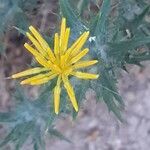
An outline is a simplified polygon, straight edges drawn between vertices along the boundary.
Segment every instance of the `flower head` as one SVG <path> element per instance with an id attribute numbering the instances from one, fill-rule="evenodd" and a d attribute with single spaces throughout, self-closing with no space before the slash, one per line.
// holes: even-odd
<path id="1" fill-rule="evenodd" d="M 39 32 L 32 26 L 28 27 L 31 33 L 27 32 L 26 34 L 28 38 L 29 38 L 33 45 L 33 46 L 27 43 L 24 44 L 24 46 L 34 57 L 40 65 L 41 67 L 32 68 L 13 75 L 10 77 L 15 78 L 25 77 L 27 78 L 20 82 L 22 83 L 20 84 L 38 85 L 46 83 L 51 80 L 57 77 L 57 81 L 56 85 L 54 89 L 54 105 L 55 113 L 58 114 L 59 112 L 61 86 L 64 85 L 72 104 L 75 111 L 78 111 L 78 106 L 73 87 L 69 81 L 69 77 L 72 76 L 83 79 L 96 79 L 100 76 L 99 75 L 90 73 L 85 73 L 77 70 L 81 68 L 87 67 L 95 64 L 99 61 L 95 60 L 85 61 L 80 60 L 88 53 L 89 49 L 87 48 L 81 50 L 88 37 L 89 33 L 88 31 L 83 33 L 70 47 L 68 47 L 68 43 L 70 34 L 70 28 L 66 27 L 66 20 L 64 17 L 62 20 L 60 34 L 56 33 L 55 32 L 54 41 L 54 48 L 52 52 L 52 50 L 48 44 L 43 38 Z M 33 75 L 32 77 L 30 76 Z"/>

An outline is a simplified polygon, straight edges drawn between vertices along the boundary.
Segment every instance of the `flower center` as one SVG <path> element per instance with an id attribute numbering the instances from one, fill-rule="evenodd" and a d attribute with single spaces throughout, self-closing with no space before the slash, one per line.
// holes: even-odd
<path id="1" fill-rule="evenodd" d="M 72 72 L 72 68 L 70 64 L 69 66 L 69 62 L 67 62 L 64 58 L 64 56 L 65 55 L 61 56 L 60 60 L 56 62 L 56 66 L 60 69 L 60 71 L 56 73 L 60 74 L 68 75 Z"/>

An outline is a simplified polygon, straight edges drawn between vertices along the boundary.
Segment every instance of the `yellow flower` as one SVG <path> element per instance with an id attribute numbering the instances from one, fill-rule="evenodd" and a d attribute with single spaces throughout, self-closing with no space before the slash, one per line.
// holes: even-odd
<path id="1" fill-rule="evenodd" d="M 55 113 L 58 114 L 59 112 L 61 85 L 63 84 L 67 92 L 72 104 L 75 111 L 78 111 L 78 106 L 73 87 L 72 86 L 69 81 L 69 76 L 74 76 L 83 79 L 96 79 L 100 76 L 99 75 L 90 73 L 86 73 L 78 71 L 76 70 L 78 69 L 90 66 L 95 64 L 99 61 L 95 60 L 87 61 L 81 61 L 81 58 L 85 56 L 88 52 L 89 50 L 90 49 L 86 48 L 81 51 L 81 49 L 86 41 L 88 37 L 89 33 L 88 31 L 83 33 L 72 45 L 73 46 L 68 47 L 68 43 L 70 34 L 70 28 L 66 27 L 66 20 L 64 17 L 62 20 L 60 34 L 56 33 L 55 32 L 54 43 L 54 51 L 53 51 L 37 30 L 32 26 L 28 27 L 31 33 L 27 32 L 26 34 L 28 38 L 29 38 L 33 45 L 34 46 L 32 46 L 27 43 L 24 44 L 24 46 L 29 52 L 33 54 L 33 55 L 37 61 L 41 66 L 41 67 L 32 68 L 13 75 L 10 77 L 14 78 L 27 77 L 28 75 L 28 78 L 22 81 L 21 84 L 38 85 L 43 84 L 57 77 L 58 77 L 56 87 L 55 85 L 54 92 L 54 105 Z M 30 75 L 34 75 L 33 77 L 29 77 Z"/>

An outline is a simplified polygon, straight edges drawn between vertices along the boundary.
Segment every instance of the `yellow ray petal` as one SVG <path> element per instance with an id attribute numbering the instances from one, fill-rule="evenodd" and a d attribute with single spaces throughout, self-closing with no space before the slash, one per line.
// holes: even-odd
<path id="1" fill-rule="evenodd" d="M 45 77 L 49 76 L 55 73 L 51 72 L 47 72 L 49 73 L 39 74 L 34 76 L 26 79 L 22 81 L 21 80 L 21 84 L 28 84 L 34 81 L 42 79 Z"/>
<path id="2" fill-rule="evenodd" d="M 60 62 L 61 68 L 64 68 L 65 63 L 66 65 L 65 55 L 62 55 L 60 58 Z"/>
<path id="3" fill-rule="evenodd" d="M 53 52 L 52 51 L 50 47 L 48 48 L 47 49 L 48 54 L 49 58 L 49 59 L 51 62 L 55 62 L 56 60 L 56 59 Z"/>
<path id="4" fill-rule="evenodd" d="M 28 38 L 29 38 L 36 48 L 43 56 L 44 57 L 46 57 L 47 59 L 48 55 L 47 52 L 43 49 L 39 43 L 31 34 L 27 32 L 26 34 Z"/>
<path id="5" fill-rule="evenodd" d="M 58 33 L 55 33 L 54 46 L 54 52 L 57 59 L 58 60 L 60 55 L 59 50 L 59 37 Z"/>
<path id="6" fill-rule="evenodd" d="M 14 78 L 18 78 L 23 77 L 34 74 L 40 73 L 45 71 L 49 71 L 48 70 L 47 68 L 36 67 L 36 68 L 29 69 L 13 75 L 10 77 Z"/>
<path id="7" fill-rule="evenodd" d="M 47 63 L 54 72 L 61 73 L 61 69 L 55 64 L 54 64 L 49 61 L 47 61 Z"/>
<path id="8" fill-rule="evenodd" d="M 80 36 L 72 45 L 66 52 L 65 55 L 66 59 L 68 59 L 74 49 L 76 49 L 76 48 L 80 42 L 81 40 L 82 42 L 82 40 L 86 35 L 88 33 L 85 32 L 81 35 Z"/>
<path id="9" fill-rule="evenodd" d="M 84 32 L 84 33 L 79 36 L 79 37 L 72 45 L 69 49 L 71 49 L 71 50 L 75 49 L 76 46 L 87 36 L 87 32 Z"/>
<path id="10" fill-rule="evenodd" d="M 26 49 L 30 51 L 35 57 L 36 60 L 43 66 L 57 72 L 61 72 L 60 68 L 56 65 L 54 63 L 53 65 L 51 61 L 48 61 L 41 55 L 33 48 L 28 44 L 26 42 L 24 45 Z"/>
<path id="11" fill-rule="evenodd" d="M 78 54 L 81 49 L 85 43 L 89 35 L 89 30 L 87 33 L 86 31 L 83 37 L 73 49 L 72 48 L 71 57 L 72 57 Z"/>
<path id="12" fill-rule="evenodd" d="M 54 71 L 55 72 L 61 73 L 61 69 L 56 65 L 51 62 L 52 61 L 46 61 L 42 56 L 38 56 L 34 58 L 41 64 L 41 65 Z"/>
<path id="13" fill-rule="evenodd" d="M 47 68 L 50 68 L 50 64 L 49 66 L 50 61 L 49 64 L 46 59 L 36 50 L 27 43 L 25 43 L 24 46 L 28 51 L 34 55 L 36 60 L 43 66 Z"/>
<path id="14" fill-rule="evenodd" d="M 32 47 L 27 43 L 25 43 L 24 46 L 26 49 L 36 57 L 42 56 L 41 55 L 37 50 Z"/>
<path id="15" fill-rule="evenodd" d="M 74 70 L 70 67 L 66 67 L 64 70 L 63 74 L 67 76 Z"/>
<path id="16" fill-rule="evenodd" d="M 78 72 L 71 72 L 71 74 L 79 78 L 84 79 L 96 79 L 100 76 L 97 74 L 85 73 L 77 71 Z"/>
<path id="17" fill-rule="evenodd" d="M 30 81 L 30 85 L 38 85 L 46 83 L 51 80 L 55 78 L 57 75 L 58 74 L 53 73 L 55 74 L 49 75 L 51 76 L 46 76 L 46 77 L 36 80 L 32 81 L 31 83 Z"/>
<path id="18" fill-rule="evenodd" d="M 49 45 L 48 44 L 37 30 L 32 26 L 30 26 L 29 29 L 32 33 L 36 39 L 37 39 L 40 44 L 41 47 L 43 48 L 50 58 L 50 59 L 53 63 L 55 61 L 55 57 Z"/>
<path id="19" fill-rule="evenodd" d="M 36 39 L 37 39 L 40 44 L 42 48 L 46 50 L 48 47 L 49 49 L 49 45 L 48 44 L 37 30 L 32 26 L 30 26 L 29 29 L 32 33 Z"/>
<path id="20" fill-rule="evenodd" d="M 67 50 L 68 44 L 70 33 L 70 28 L 67 28 L 65 32 L 65 33 L 62 46 L 61 49 L 62 47 L 63 55 L 66 50 Z"/>
<path id="21" fill-rule="evenodd" d="M 64 86 L 67 91 L 68 95 L 75 110 L 76 111 L 78 111 L 78 106 L 77 102 L 73 88 L 70 83 L 68 79 L 68 77 L 64 76 L 62 76 L 63 82 L 64 82 Z"/>
<path id="22" fill-rule="evenodd" d="M 46 63 L 48 62 L 41 56 L 36 56 L 35 58 L 39 64 L 40 64 L 46 68 L 48 68 L 49 70 L 53 70 L 52 69 L 49 64 L 50 63 Z"/>
<path id="23" fill-rule="evenodd" d="M 70 60 L 71 65 L 72 64 L 77 62 L 78 61 L 88 53 L 89 49 L 87 48 L 82 51 L 77 55 Z"/>
<path id="24" fill-rule="evenodd" d="M 62 51 L 64 38 L 66 27 L 66 19 L 64 18 L 63 17 L 61 25 L 60 38 L 60 54 L 64 51 Z"/>
<path id="25" fill-rule="evenodd" d="M 56 65 L 51 63 L 51 61 L 46 61 L 41 57 L 35 57 L 36 60 L 42 65 L 47 68 L 51 69 L 52 71 L 60 73 L 61 71 L 61 69 Z"/>
<path id="26" fill-rule="evenodd" d="M 76 62 L 73 66 L 72 65 L 73 69 L 77 69 L 87 67 L 95 64 L 99 61 L 95 60 L 90 60 L 92 61 L 81 61 L 77 63 Z"/>
<path id="27" fill-rule="evenodd" d="M 54 103 L 55 113 L 58 114 L 59 112 L 60 100 L 61 86 L 60 88 L 61 80 L 61 76 L 59 76 L 57 82 L 57 84 L 54 89 Z"/>

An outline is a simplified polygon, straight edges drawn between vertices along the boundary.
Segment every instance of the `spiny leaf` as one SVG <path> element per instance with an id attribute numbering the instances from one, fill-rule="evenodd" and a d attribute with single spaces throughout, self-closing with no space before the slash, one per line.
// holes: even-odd
<path id="1" fill-rule="evenodd" d="M 115 58 L 119 63 L 122 59 L 123 61 L 125 56 L 128 52 L 129 51 L 131 51 L 140 46 L 146 44 L 150 43 L 150 36 L 146 36 L 148 37 L 143 37 L 133 38 L 125 41 L 115 42 L 113 43 L 109 43 L 110 49 L 111 49 L 108 54 L 109 55 L 114 57 L 112 58 Z"/>
<path id="2" fill-rule="evenodd" d="M 104 97 L 103 95 L 103 99 L 107 106 L 109 110 L 110 111 L 111 111 L 116 115 L 118 119 L 122 122 L 124 121 L 121 114 L 121 108 L 116 105 L 115 101 L 114 101 L 112 96 L 105 90 L 103 92 Z"/>
<path id="3" fill-rule="evenodd" d="M 34 127 L 34 126 L 33 122 L 30 122 L 26 124 L 26 127 L 25 125 L 23 129 L 22 127 L 22 131 L 20 133 L 16 146 L 16 150 L 20 150 L 20 149 L 27 140 L 30 135 L 30 133 L 31 135 Z"/>
<path id="4" fill-rule="evenodd" d="M 103 87 L 102 88 L 104 89 L 111 94 L 112 94 L 115 99 L 115 101 L 116 99 L 118 103 L 122 106 L 124 106 L 124 103 L 121 97 L 118 92 L 116 85 L 116 79 L 111 77 L 108 73 L 105 72 L 107 71 L 102 71 L 102 76 L 101 74 L 102 78 L 101 76 L 100 81 L 102 83 Z"/>
<path id="5" fill-rule="evenodd" d="M 48 131 L 51 136 L 55 136 L 60 139 L 63 140 L 67 141 L 67 142 L 71 143 L 72 142 L 58 131 L 55 129 L 51 128 L 50 127 Z"/>
<path id="6" fill-rule="evenodd" d="M 17 127 L 16 127 L 11 130 L 11 131 L 0 144 L 0 147 L 2 147 L 6 145 L 6 144 L 12 140 L 14 140 L 14 135 L 17 129 Z"/>
<path id="7" fill-rule="evenodd" d="M 139 4 L 138 5 L 144 6 L 142 7 L 147 6 L 147 4 L 145 0 L 137 0 L 135 1 Z"/>
<path id="8" fill-rule="evenodd" d="M 22 127 L 23 129 L 25 125 L 22 123 L 23 124 L 19 124 L 14 127 L 11 131 L 5 138 L 1 144 L 0 142 L 0 147 L 2 147 L 8 143 L 8 142 L 13 141 L 17 141 L 18 137 L 20 134 L 22 130 Z"/>
<path id="9" fill-rule="evenodd" d="M 16 90 L 12 95 L 13 99 L 17 102 L 22 102 L 30 100 L 26 97 L 26 96 L 23 90 L 23 88 L 18 84 L 20 83 L 16 83 Z"/>
<path id="10" fill-rule="evenodd" d="M 142 11 L 140 14 L 136 15 L 133 19 L 129 20 L 125 18 L 124 17 L 124 22 L 121 26 L 123 27 L 119 27 L 123 29 L 123 30 L 127 29 L 131 32 L 132 36 L 137 36 L 138 38 L 138 34 L 141 34 L 142 32 L 143 25 L 146 24 L 145 17 L 149 10 L 149 8 L 150 6 L 146 6 Z"/>
<path id="11" fill-rule="evenodd" d="M 133 54 L 135 55 L 129 54 L 128 57 L 125 58 L 125 61 L 129 64 L 135 64 L 141 66 L 140 63 L 140 62 L 150 60 L 150 52 L 142 52 L 144 53 Z"/>
<path id="12" fill-rule="evenodd" d="M 34 140 L 33 139 L 34 144 L 34 148 L 37 149 L 42 148 L 40 149 L 45 150 L 45 141 L 44 140 L 46 139 L 43 138 L 45 133 L 42 133 L 40 127 L 41 126 L 36 126 L 34 130 L 33 138 Z"/>
<path id="13" fill-rule="evenodd" d="M 105 42 L 105 37 L 107 33 L 107 24 L 108 16 L 110 12 L 111 6 L 110 8 L 111 2 L 110 0 L 103 0 L 103 3 L 101 8 L 98 14 L 98 16 L 96 16 L 95 21 L 94 20 L 92 27 L 91 25 L 91 30 L 90 30 L 92 35 L 95 36 L 96 34 L 97 42 L 98 40 L 99 44 Z"/>
<path id="14" fill-rule="evenodd" d="M 80 14 L 82 15 L 84 11 L 87 7 L 90 1 L 91 0 L 81 0 L 79 1 L 77 6 Z"/>
<path id="15" fill-rule="evenodd" d="M 77 82 L 80 84 L 76 84 L 75 87 L 75 91 L 78 102 L 78 105 L 81 106 L 82 106 L 83 99 L 85 98 L 86 91 L 88 90 L 90 82 L 88 81 L 82 81 L 84 80 Z M 72 115 L 73 119 L 77 119 L 76 118 L 78 114 L 78 112 L 74 111 L 74 108 L 72 111 Z"/>
<path id="16" fill-rule="evenodd" d="M 116 79 L 113 77 L 112 76 L 110 72 L 107 68 L 101 66 L 100 69 L 101 76 L 100 77 L 97 81 L 92 81 L 91 84 L 92 87 L 96 92 L 98 99 L 102 99 L 105 102 L 109 109 L 111 111 L 117 116 L 120 121 L 123 121 L 121 114 L 121 110 L 125 109 L 124 108 L 124 103 L 122 99 L 117 90 L 116 83 Z"/>
<path id="17" fill-rule="evenodd" d="M 141 23 L 142 25 L 143 20 L 144 22 L 144 17 L 145 17 L 149 10 L 150 6 L 146 6 L 143 10 L 141 14 L 137 15 L 134 19 L 132 23 L 132 27 L 133 25 L 136 29 Z"/>
<path id="18" fill-rule="evenodd" d="M 24 31 L 24 30 L 14 26 L 12 27 L 14 28 L 18 31 L 20 32 L 18 33 L 24 34 L 22 35 L 26 36 L 26 31 Z"/>
<path id="19" fill-rule="evenodd" d="M 4 123 L 5 122 L 11 122 L 16 121 L 16 119 L 13 113 L 12 112 L 9 112 L 5 113 L 0 113 L 0 122 Z"/>
<path id="20" fill-rule="evenodd" d="M 35 150 L 39 150 L 39 147 L 37 143 L 35 142 L 33 147 L 34 149 Z"/>
<path id="21" fill-rule="evenodd" d="M 62 15 L 66 18 L 68 26 L 71 28 L 73 34 L 72 35 L 73 39 L 74 39 L 82 32 L 87 28 L 83 25 L 83 24 L 79 18 L 79 16 L 78 16 L 70 5 L 68 1 L 69 0 L 60 0 L 59 3 L 60 3 L 60 7 Z"/>

